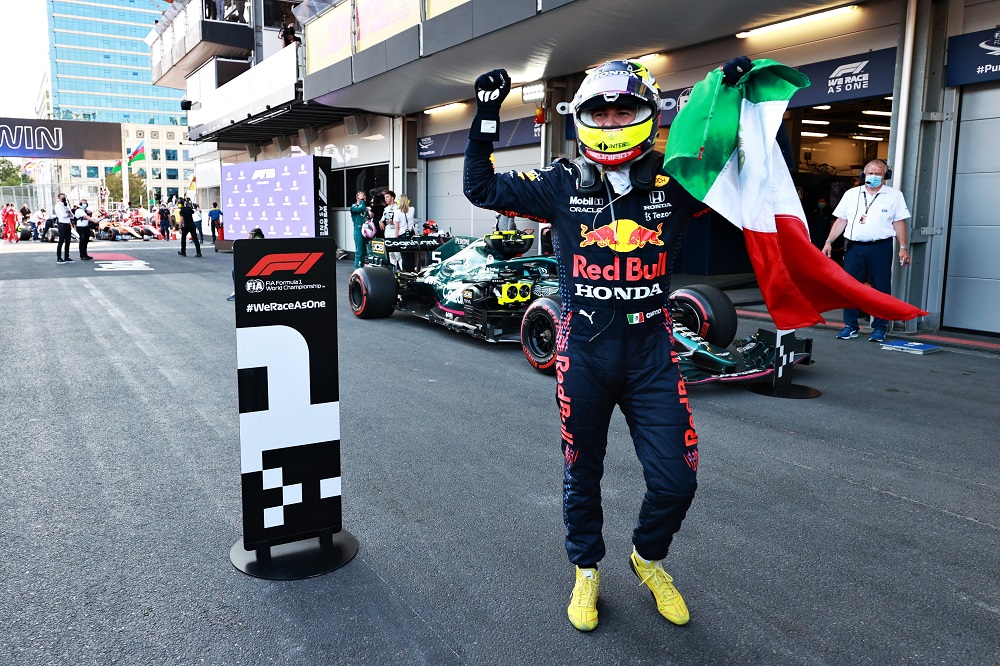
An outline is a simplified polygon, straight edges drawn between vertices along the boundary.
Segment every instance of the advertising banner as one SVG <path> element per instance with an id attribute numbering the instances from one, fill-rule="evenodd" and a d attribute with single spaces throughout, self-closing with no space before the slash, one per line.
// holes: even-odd
<path id="1" fill-rule="evenodd" d="M 462 154 L 467 144 L 468 136 L 468 129 L 426 136 L 418 138 L 418 159 L 429 159 Z M 534 123 L 533 116 L 509 121 L 502 121 L 499 125 L 500 140 L 494 145 L 496 149 L 512 148 L 525 145 L 540 144 L 541 140 L 541 126 Z"/>
<path id="2" fill-rule="evenodd" d="M 241 473 L 244 547 L 247 551 L 315 537 L 322 532 L 337 533 L 342 530 L 339 391 L 334 240 L 325 237 L 271 241 L 237 240 L 234 250 Z"/>
<path id="3" fill-rule="evenodd" d="M 254 228 L 259 228 L 267 239 L 324 237 L 330 235 L 329 186 L 331 173 L 330 157 L 304 156 L 222 166 L 222 204 L 225 228 L 224 234 L 227 239 L 249 238 Z"/>
<path id="4" fill-rule="evenodd" d="M 971 33 L 949 38 L 946 71 L 946 86 L 958 86 L 1000 79 L 1000 27 Z"/>
<path id="5" fill-rule="evenodd" d="M 686 103 L 694 87 L 690 86 L 689 87 L 674 89 L 661 92 L 661 111 L 660 126 L 669 126 L 673 121 L 680 110 Z"/>
<path id="6" fill-rule="evenodd" d="M 352 13 L 352 4 L 348 2 L 332 9 L 314 21 L 305 25 L 306 66 L 307 74 L 313 74 L 352 55 L 352 33 L 351 29 Z"/>
<path id="7" fill-rule="evenodd" d="M 849 100 L 891 95 L 893 91 L 896 63 L 896 48 L 890 48 L 798 66 L 798 70 L 810 78 L 811 86 L 798 91 L 789 102 L 789 108 L 827 104 Z"/>
<path id="8" fill-rule="evenodd" d="M 384 41 L 408 28 L 418 24 L 420 20 L 420 0 L 355 0 L 355 6 L 357 26 L 356 39 L 358 52 L 362 50 Z"/>
<path id="9" fill-rule="evenodd" d="M 811 85 L 795 94 L 789 104 L 789 108 L 817 105 L 862 98 L 891 95 L 893 90 L 896 48 L 886 49 L 799 66 L 798 70 L 810 77 Z M 669 126 L 686 103 L 694 86 L 661 91 L 661 126 Z M 571 124 L 567 124 L 567 138 L 573 138 L 576 134 Z"/>
<path id="10" fill-rule="evenodd" d="M 122 159 L 121 124 L 111 123 L 10 118 L 0 118 L 0 157 L 99 159 Z"/>
<path id="11" fill-rule="evenodd" d="M 466 3 L 471 0 L 427 0 L 426 13 L 426 17 L 428 20 Z"/>

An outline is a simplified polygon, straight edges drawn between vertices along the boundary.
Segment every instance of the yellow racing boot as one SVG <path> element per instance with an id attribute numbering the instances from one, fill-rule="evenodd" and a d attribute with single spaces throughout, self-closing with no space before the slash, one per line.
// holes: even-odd
<path id="1" fill-rule="evenodd" d="M 570 621 L 577 630 L 584 631 L 592 631 L 598 625 L 598 612 L 596 607 L 599 593 L 600 575 L 596 568 L 584 568 L 576 567 L 576 579 L 567 612 Z"/>
<path id="2" fill-rule="evenodd" d="M 680 593 L 674 585 L 672 577 L 662 569 L 662 560 L 646 561 L 633 549 L 630 559 L 631 568 L 640 579 L 641 583 L 646 585 L 651 591 L 656 602 L 659 613 L 673 624 L 683 625 L 689 622 L 690 616 L 688 609 Z"/>

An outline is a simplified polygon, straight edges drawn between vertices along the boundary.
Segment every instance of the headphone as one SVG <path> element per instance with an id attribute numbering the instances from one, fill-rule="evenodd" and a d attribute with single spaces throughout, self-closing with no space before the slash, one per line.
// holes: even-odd
<path id="1" fill-rule="evenodd" d="M 858 175 L 858 177 L 863 185 L 867 175 L 865 172 L 867 166 L 874 163 L 881 164 L 885 171 L 883 179 L 884 181 L 892 178 L 893 171 L 885 161 L 880 159 L 875 159 L 868 162 L 861 170 Z"/>

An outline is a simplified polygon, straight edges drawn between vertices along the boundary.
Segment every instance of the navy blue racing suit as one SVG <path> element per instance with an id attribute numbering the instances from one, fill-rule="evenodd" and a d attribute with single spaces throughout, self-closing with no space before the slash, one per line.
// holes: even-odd
<path id="1" fill-rule="evenodd" d="M 638 553 L 647 560 L 663 559 L 691 503 L 697 486 L 698 440 L 673 344 L 672 326 L 667 305 L 671 267 L 688 220 L 706 209 L 668 176 L 659 172 L 662 156 L 652 152 L 639 160 L 656 160 L 656 170 L 642 183 L 633 174 L 631 191 L 621 196 L 599 176 L 591 184 L 577 165 L 562 159 L 541 170 L 495 174 L 490 159 L 492 143 L 470 140 L 465 155 L 464 192 L 473 205 L 551 222 L 553 244 L 558 263 L 562 307 L 555 363 L 565 469 L 563 502 L 567 552 L 571 562 L 582 567 L 595 565 L 605 554 L 600 486 L 612 412 L 617 404 L 626 418 L 647 487 L 632 540 Z"/>

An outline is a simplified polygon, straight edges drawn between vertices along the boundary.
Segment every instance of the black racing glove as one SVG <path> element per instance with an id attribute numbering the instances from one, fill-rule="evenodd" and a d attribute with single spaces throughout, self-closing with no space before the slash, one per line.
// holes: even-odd
<path id="1" fill-rule="evenodd" d="M 753 66 L 751 60 L 745 56 L 739 56 L 728 61 L 721 67 L 723 74 L 723 83 L 730 86 L 735 86 L 744 75 L 751 70 Z"/>
<path id="2" fill-rule="evenodd" d="M 478 77 L 475 82 L 477 110 L 469 135 L 469 139 L 494 142 L 499 140 L 499 130 L 500 108 L 504 100 L 510 91 L 511 85 L 510 79 L 505 69 L 497 69 L 486 73 Z"/>

